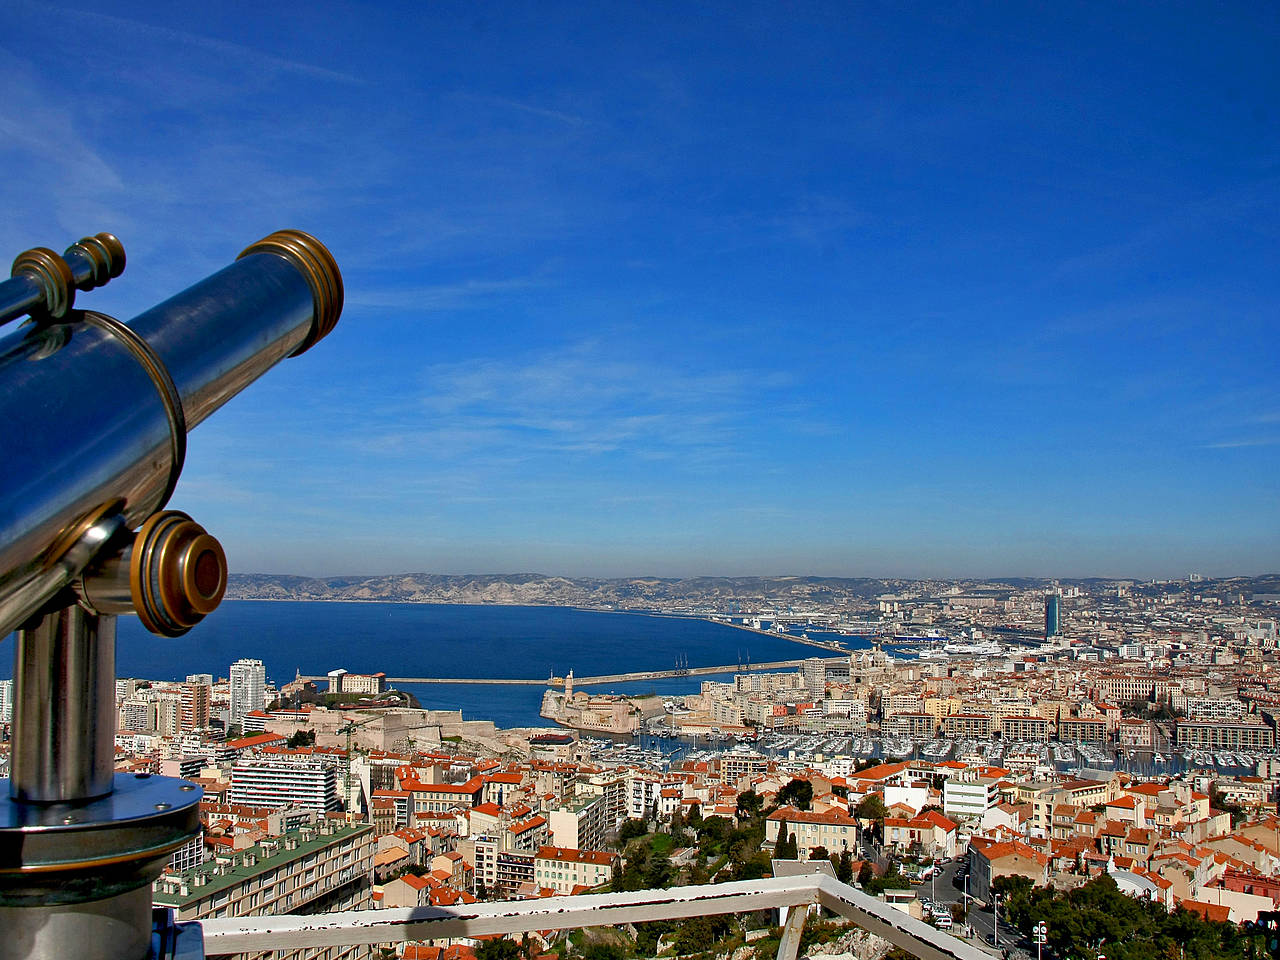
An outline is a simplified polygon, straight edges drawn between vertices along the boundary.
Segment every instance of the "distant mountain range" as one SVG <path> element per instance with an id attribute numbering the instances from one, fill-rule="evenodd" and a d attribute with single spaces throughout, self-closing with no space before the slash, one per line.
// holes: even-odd
<path id="1" fill-rule="evenodd" d="M 229 580 L 228 599 L 325 600 L 540 605 L 641 608 L 675 605 L 724 607 L 725 603 L 739 600 L 784 603 L 834 604 L 863 602 L 887 595 L 911 594 L 916 597 L 942 596 L 957 587 L 965 593 L 997 594 L 1048 586 L 1054 581 L 1032 578 L 1011 578 L 995 580 L 922 580 L 785 576 L 757 577 L 631 578 L 570 578 L 532 574 L 451 575 L 409 573 L 383 576 L 319 578 L 265 574 L 232 574 Z M 1280 575 L 1223 580 L 1172 581 L 1149 585 L 1135 581 L 1135 589 L 1160 593 L 1189 591 L 1213 596 L 1280 594 Z M 1096 578 L 1058 581 L 1094 590 L 1117 580 Z"/>

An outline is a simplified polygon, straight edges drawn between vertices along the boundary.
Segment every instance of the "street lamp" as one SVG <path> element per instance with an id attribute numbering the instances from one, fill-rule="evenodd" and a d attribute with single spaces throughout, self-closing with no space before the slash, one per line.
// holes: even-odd
<path id="1" fill-rule="evenodd" d="M 1047 924 L 1043 921 L 1039 921 L 1033 928 L 1033 939 L 1037 946 L 1037 956 L 1038 960 L 1042 960 L 1042 952 L 1043 946 L 1047 939 Z"/>
<path id="2" fill-rule="evenodd" d="M 1001 896 L 997 893 L 993 895 L 993 945 L 998 948 L 998 909 Z"/>

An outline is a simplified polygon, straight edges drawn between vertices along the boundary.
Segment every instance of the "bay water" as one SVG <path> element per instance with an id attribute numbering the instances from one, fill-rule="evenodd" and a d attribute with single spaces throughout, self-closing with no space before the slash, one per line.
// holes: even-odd
<path id="1" fill-rule="evenodd" d="M 798 659 L 832 654 L 779 636 L 756 633 L 696 618 L 543 606 L 496 606 L 361 602 L 228 601 L 183 638 L 165 639 L 148 634 L 133 616 L 118 619 L 117 676 L 177 681 L 194 672 L 226 677 L 230 663 L 243 657 L 263 660 L 268 677 L 279 685 L 291 681 L 297 671 L 314 677 L 339 667 L 355 673 L 385 672 L 390 677 L 543 678 L 572 671 L 579 676 L 740 663 Z M 538 715 L 544 686 L 419 684 L 402 685 L 430 709 L 461 709 L 465 719 L 489 719 L 502 727 L 550 725 Z M 701 679 L 730 680 L 729 675 L 685 677 L 592 687 L 591 692 L 679 694 L 697 692 Z M 0 677 L 10 676 L 12 651 L 0 650 Z M 862 638 L 844 637 L 851 648 L 867 645 Z"/>

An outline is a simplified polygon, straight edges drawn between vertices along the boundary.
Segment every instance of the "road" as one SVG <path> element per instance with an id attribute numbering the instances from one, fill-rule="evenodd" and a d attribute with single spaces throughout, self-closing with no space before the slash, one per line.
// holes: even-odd
<path id="1" fill-rule="evenodd" d="M 939 904 L 948 905 L 965 902 L 964 881 L 962 875 L 957 885 L 956 877 L 965 869 L 965 862 L 961 859 L 944 866 L 940 874 L 916 888 L 917 898 L 928 898 Z M 1000 921 L 999 945 L 1011 957 L 1029 957 L 1027 942 L 1015 928 L 1006 923 L 1002 915 Z M 973 901 L 969 901 L 967 920 L 977 935 L 989 944 L 994 942 L 992 911 L 980 909 Z M 959 933 L 959 927 L 951 932 Z"/>

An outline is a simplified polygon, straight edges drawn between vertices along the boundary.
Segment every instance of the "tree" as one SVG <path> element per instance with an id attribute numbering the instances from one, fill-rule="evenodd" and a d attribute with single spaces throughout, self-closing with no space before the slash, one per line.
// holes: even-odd
<path id="1" fill-rule="evenodd" d="M 650 889 L 666 888 L 675 877 L 675 870 L 667 854 L 655 854 L 651 856 L 644 872 L 644 887 Z"/>
<path id="2" fill-rule="evenodd" d="M 727 936 L 730 930 L 730 919 L 728 915 L 721 914 L 689 918 L 683 921 L 676 933 L 673 944 L 677 954 L 684 955 L 707 952 L 713 945 Z"/>
<path id="3" fill-rule="evenodd" d="M 864 885 L 864 891 L 873 895 L 878 894 L 888 889 L 910 889 L 911 884 L 900 872 L 896 863 L 891 865 L 888 871 L 882 877 L 873 877 Z"/>
<path id="4" fill-rule="evenodd" d="M 620 844 L 624 844 L 629 841 L 646 835 L 648 831 L 645 820 L 631 819 L 627 819 L 620 827 L 618 831 L 618 839 Z"/>
<path id="5" fill-rule="evenodd" d="M 755 819 L 759 817 L 763 808 L 763 799 L 751 789 L 739 794 L 737 798 L 737 813 L 739 818 L 750 819 Z"/>
<path id="6" fill-rule="evenodd" d="M 483 941 L 475 950 L 477 960 L 521 960 L 520 947 L 515 941 L 505 937 Z"/>
<path id="7" fill-rule="evenodd" d="M 287 743 L 288 749 L 296 749 L 300 747 L 311 746 L 315 743 L 315 730 L 299 729 L 289 736 Z"/>
<path id="8" fill-rule="evenodd" d="M 830 854 L 825 846 L 816 846 L 810 849 L 809 860 L 813 861 L 830 859 Z"/>
<path id="9" fill-rule="evenodd" d="M 813 794 L 813 787 L 809 781 L 795 778 L 783 787 L 776 796 L 777 803 L 781 806 L 794 806 L 803 812 L 811 809 Z"/>
<path id="10" fill-rule="evenodd" d="M 858 883 L 864 887 L 874 878 L 874 871 L 870 861 L 863 861 L 860 867 L 857 878 Z M 843 861 L 844 855 L 842 854 L 841 860 Z M 837 875 L 839 879 L 839 867 Z"/>
<path id="11" fill-rule="evenodd" d="M 774 856 L 778 859 L 789 859 L 785 854 L 788 834 L 788 826 L 786 820 L 785 819 L 778 821 L 778 830 L 774 846 Z"/>
<path id="12" fill-rule="evenodd" d="M 625 960 L 625 952 L 618 944 L 593 942 L 585 945 L 582 952 L 583 960 Z"/>
<path id="13" fill-rule="evenodd" d="M 883 821 L 888 812 L 881 794 L 875 793 L 869 793 L 854 807 L 854 816 L 863 820 Z"/>

